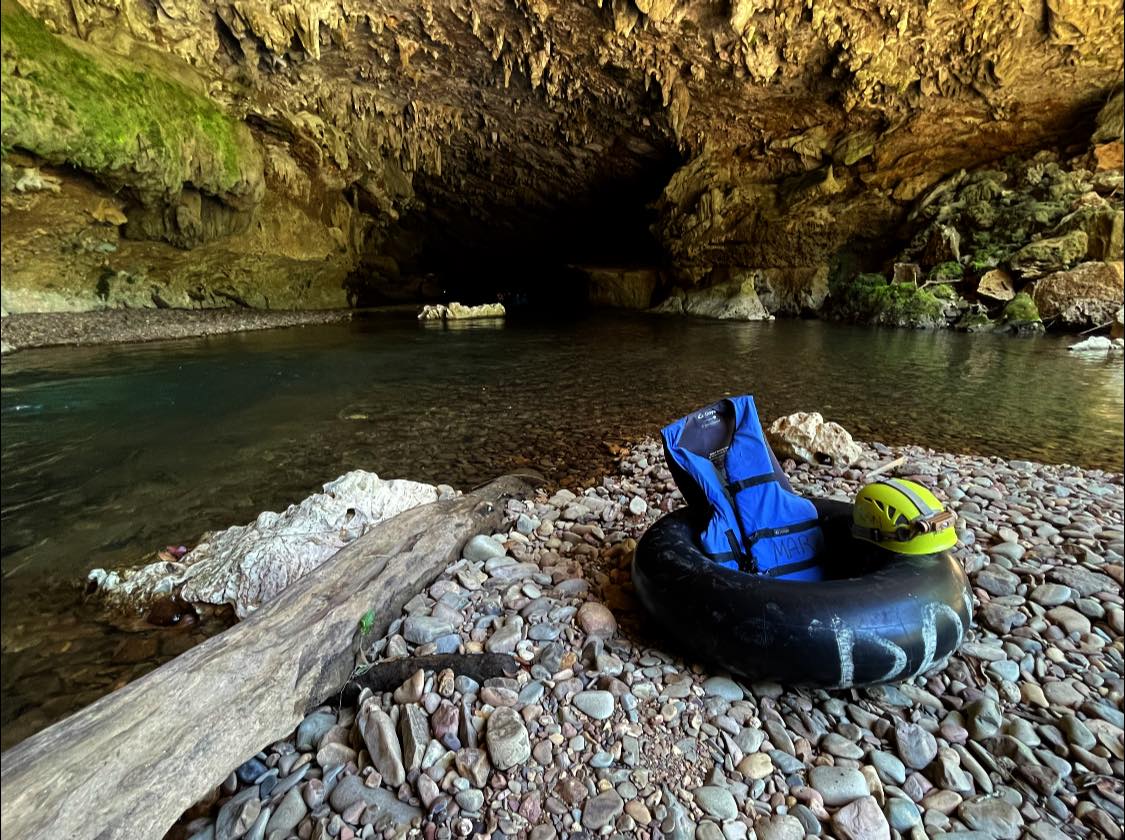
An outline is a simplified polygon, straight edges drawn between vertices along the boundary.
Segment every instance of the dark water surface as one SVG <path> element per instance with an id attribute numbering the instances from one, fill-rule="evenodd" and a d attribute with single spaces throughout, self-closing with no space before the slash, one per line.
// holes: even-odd
<path id="1" fill-rule="evenodd" d="M 46 349 L 15 354 L 2 360 L 2 668 L 3 744 L 8 745 L 195 643 L 203 630 L 136 630 L 83 604 L 78 583 L 89 569 L 137 563 L 167 543 L 192 542 L 202 531 L 244 523 L 264 509 L 281 510 L 350 468 L 470 488 L 504 472 L 530 466 L 569 486 L 609 466 L 607 443 L 657 431 L 662 424 L 724 394 L 755 393 L 764 419 L 799 410 L 819 410 L 862 439 L 1121 470 L 1123 456 L 1122 363 L 1076 358 L 1065 349 L 1070 340 L 855 328 L 818 322 L 728 323 L 635 316 L 599 316 L 570 322 L 465 325 L 451 330 L 398 316 L 376 316 L 347 323 L 144 345 Z"/>

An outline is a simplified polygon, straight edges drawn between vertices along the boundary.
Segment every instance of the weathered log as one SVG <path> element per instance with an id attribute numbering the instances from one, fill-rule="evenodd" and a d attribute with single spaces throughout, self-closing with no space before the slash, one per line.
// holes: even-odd
<path id="1" fill-rule="evenodd" d="M 519 662 L 509 654 L 482 653 L 478 654 L 439 654 L 391 659 L 375 663 L 348 681 L 337 698 L 341 706 L 354 703 L 363 689 L 368 688 L 375 692 L 384 692 L 399 687 L 418 670 L 434 672 L 449 669 L 459 676 L 464 675 L 480 682 L 496 677 L 514 677 L 520 669 Z"/>
<path id="2" fill-rule="evenodd" d="M 375 623 L 367 635 L 384 633 L 409 599 L 456 559 L 464 543 L 473 535 L 498 526 L 506 498 L 526 495 L 530 485 L 509 475 L 467 496 L 413 508 L 374 528 L 242 622 L 3 753 L 0 774 L 0 832 L 6 838 L 160 838 L 187 808 L 219 784 L 233 769 L 272 742 L 290 734 L 306 711 L 338 692 L 352 675 L 359 620 L 373 608 Z"/>

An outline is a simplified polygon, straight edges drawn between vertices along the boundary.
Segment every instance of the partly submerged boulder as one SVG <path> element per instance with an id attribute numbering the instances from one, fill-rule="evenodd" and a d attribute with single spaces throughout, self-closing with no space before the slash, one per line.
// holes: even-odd
<path id="1" fill-rule="evenodd" d="M 1120 338 L 1111 339 L 1103 336 L 1093 336 L 1068 347 L 1069 351 L 1080 355 L 1097 356 L 1116 355 L 1121 353 L 1125 342 Z"/>
<path id="2" fill-rule="evenodd" d="M 751 321 L 768 320 L 772 317 L 759 299 L 752 275 L 738 279 L 734 279 L 704 288 L 685 291 L 676 289 L 671 296 L 653 310 L 658 313 L 685 314 L 717 319 Z"/>
<path id="3" fill-rule="evenodd" d="M 440 304 L 434 305 L 425 305 L 418 316 L 418 320 L 465 320 L 479 318 L 500 318 L 506 315 L 505 307 L 500 303 L 493 303 L 470 306 L 464 305 L 458 302 L 452 302 L 448 306 Z"/>
<path id="4" fill-rule="evenodd" d="M 768 429 L 769 441 L 779 458 L 789 458 L 817 465 L 849 466 L 862 458 L 862 451 L 847 431 L 837 423 L 825 420 L 821 414 L 816 412 L 799 412 L 776 419 Z"/>
<path id="5" fill-rule="evenodd" d="M 165 561 L 119 572 L 94 569 L 87 577 L 110 603 L 123 607 L 143 607 L 157 597 L 176 595 L 189 603 L 214 606 L 231 605 L 239 618 L 243 618 L 382 521 L 411 508 L 438 500 L 439 492 L 435 486 L 406 480 L 384 480 L 371 472 L 356 469 L 324 485 L 323 490 L 280 513 L 264 512 L 252 523 L 205 535 L 198 545 L 176 562 Z"/>
<path id="6" fill-rule="evenodd" d="M 1080 328 L 1105 325 L 1111 322 L 1124 301 L 1125 291 L 1120 263 L 1086 262 L 1066 271 L 1055 272 L 1035 282 L 1032 297 L 1041 317 L 1057 319 L 1065 327 Z"/>

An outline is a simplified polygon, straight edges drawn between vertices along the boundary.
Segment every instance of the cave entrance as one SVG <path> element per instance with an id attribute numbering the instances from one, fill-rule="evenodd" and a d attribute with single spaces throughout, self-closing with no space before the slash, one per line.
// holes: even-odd
<path id="1" fill-rule="evenodd" d="M 678 151 L 631 138 L 615 142 L 607 151 L 591 158 L 585 171 L 560 167 L 553 171 L 506 162 L 480 167 L 471 173 L 455 172 L 439 178 L 416 174 L 413 188 L 425 209 L 407 214 L 381 245 L 381 254 L 367 259 L 368 266 L 391 262 L 399 275 L 392 284 L 372 273 L 357 286 L 356 302 L 360 307 L 388 303 L 459 301 L 468 304 L 503 301 L 510 311 L 560 315 L 583 309 L 586 302 L 585 267 L 658 268 L 665 257 L 651 229 L 657 217 L 652 205 L 683 161 Z"/>

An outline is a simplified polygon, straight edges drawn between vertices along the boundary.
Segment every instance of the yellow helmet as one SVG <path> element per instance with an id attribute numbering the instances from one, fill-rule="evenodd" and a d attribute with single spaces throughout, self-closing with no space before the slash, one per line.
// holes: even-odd
<path id="1" fill-rule="evenodd" d="M 947 510 L 929 489 L 915 482 L 890 478 L 867 485 L 857 493 L 853 511 L 853 535 L 895 552 L 918 555 L 935 553 L 950 549 L 956 545 L 955 514 Z"/>

